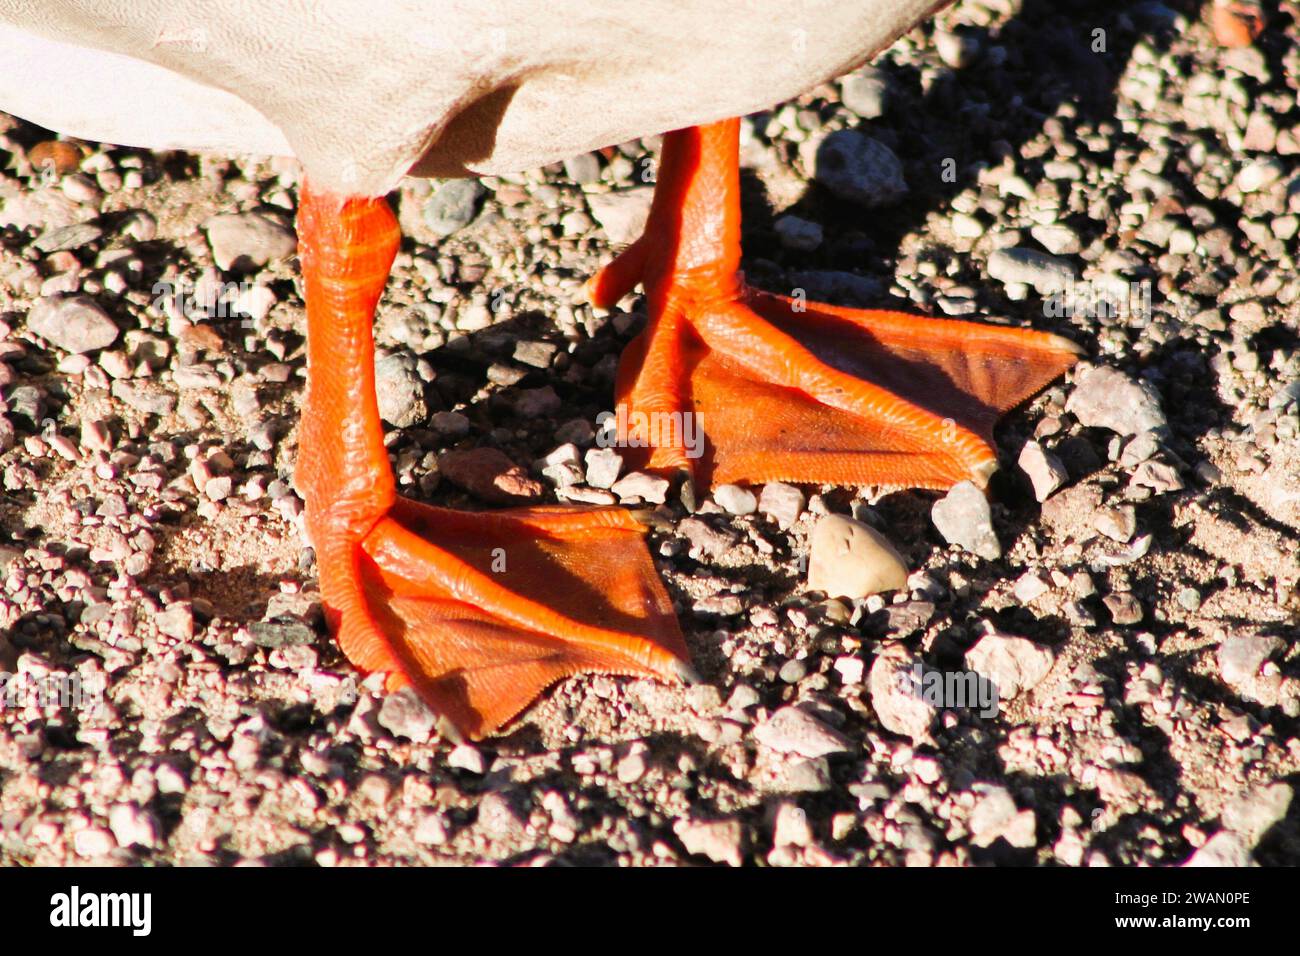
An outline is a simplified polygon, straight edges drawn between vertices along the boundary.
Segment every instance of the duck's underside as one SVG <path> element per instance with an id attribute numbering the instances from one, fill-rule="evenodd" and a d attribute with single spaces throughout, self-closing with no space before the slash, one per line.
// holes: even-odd
<path id="1" fill-rule="evenodd" d="M 319 186 L 350 195 L 381 195 L 406 173 L 439 176 L 519 171 L 627 140 L 752 112 L 796 95 L 863 62 L 946 0 L 623 0 L 617 2 L 509 0 L 359 0 L 314 4 L 270 2 L 214 3 L 209 0 L 0 0 L 0 46 L 7 62 L 0 78 L 0 104 L 9 111 L 69 135 L 133 146 L 296 155 Z"/>
<path id="2" fill-rule="evenodd" d="M 42 0 L 40 7 L 0 0 L 0 43 L 13 53 L 0 80 L 0 107 L 67 134 L 141 146 L 296 154 L 307 172 L 299 206 L 300 251 L 307 307 L 309 370 L 296 469 L 329 619 L 344 651 L 361 668 L 387 672 L 390 687 L 412 685 L 452 730 L 477 737 L 498 730 L 557 678 L 587 670 L 679 679 L 690 675 L 687 649 L 633 518 L 618 509 L 541 509 L 474 515 L 431 508 L 397 497 L 375 398 L 371 321 L 400 238 L 383 195 L 407 172 L 445 175 L 522 169 L 642 135 L 667 131 L 647 231 L 589 284 L 592 303 L 608 307 L 640 285 L 646 296 L 647 327 L 622 357 L 615 398 L 633 423 L 695 416 L 704 437 L 702 457 L 681 445 L 682 434 L 619 433 L 630 466 L 693 475 L 698 483 L 787 481 L 943 489 L 968 478 L 982 485 L 997 462 L 990 435 L 997 416 L 1038 390 L 1076 360 L 1074 345 L 1043 333 L 826 305 L 752 290 L 741 276 L 737 115 L 771 105 L 862 62 L 945 0 L 700 2 L 696 0 L 536 3 L 532 0 L 361 3 L 305 4 Z"/>

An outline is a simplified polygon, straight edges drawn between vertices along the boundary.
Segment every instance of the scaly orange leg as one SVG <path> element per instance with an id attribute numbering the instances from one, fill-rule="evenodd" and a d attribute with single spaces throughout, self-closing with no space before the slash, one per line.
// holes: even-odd
<path id="1" fill-rule="evenodd" d="M 305 184 L 297 220 L 308 317 L 309 383 L 302 420 L 295 482 L 305 498 L 307 528 L 316 550 L 323 603 L 342 650 L 359 669 L 386 672 L 389 691 L 410 684 L 443 720 L 444 731 L 476 738 L 499 730 L 553 682 L 576 672 L 599 671 L 679 680 L 690 677 L 688 655 L 669 600 L 643 544 L 644 529 L 625 511 L 614 509 L 529 508 L 476 515 L 426 506 L 397 497 L 383 437 L 374 389 L 372 319 L 400 239 L 396 220 L 384 199 L 331 197 Z"/>
<path id="2" fill-rule="evenodd" d="M 620 444 L 650 449 L 642 465 L 657 470 L 687 469 L 704 483 L 790 481 L 899 488 L 946 488 L 967 478 L 984 487 L 997 462 L 990 436 L 996 419 L 1068 369 L 1081 353 L 1076 345 L 1056 335 L 966 322 L 930 319 L 898 312 L 841 308 L 766 293 L 746 286 L 741 273 L 737 119 L 668 133 L 663 146 L 655 197 L 644 234 L 587 284 L 593 305 L 607 309 L 640 283 L 646 292 L 648 324 L 622 357 L 615 394 L 626 412 Z M 694 413 L 705 438 L 702 448 L 689 446 L 681 414 Z"/>

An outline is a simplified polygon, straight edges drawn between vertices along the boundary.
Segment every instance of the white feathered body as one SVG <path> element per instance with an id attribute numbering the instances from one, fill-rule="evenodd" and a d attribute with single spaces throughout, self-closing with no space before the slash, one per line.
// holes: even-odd
<path id="1" fill-rule="evenodd" d="M 445 176 L 518 171 L 626 140 L 763 109 L 857 66 L 948 0 L 0 0 L 0 109 L 70 136 L 134 146 L 297 156 L 322 187 L 355 194 L 381 195 L 406 174 Z"/>

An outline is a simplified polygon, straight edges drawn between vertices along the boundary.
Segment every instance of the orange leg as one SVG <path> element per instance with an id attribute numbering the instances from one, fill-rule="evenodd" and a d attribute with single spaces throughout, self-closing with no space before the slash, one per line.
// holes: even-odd
<path id="1" fill-rule="evenodd" d="M 645 233 L 589 282 L 592 305 L 607 309 L 641 283 L 647 296 L 648 325 L 621 360 L 617 388 L 623 445 L 650 448 L 643 465 L 658 470 L 687 469 L 704 483 L 790 481 L 902 488 L 945 488 L 968 478 L 983 486 L 997 463 L 990 436 L 996 419 L 1069 368 L 1081 352 L 1073 343 L 1051 334 L 883 311 L 840 308 L 762 292 L 746 286 L 741 273 L 737 119 L 671 133 L 664 140 L 656 193 Z M 684 439 L 697 431 L 681 427 L 683 413 L 694 414 L 706 441 L 694 447 Z"/>
<path id="2" fill-rule="evenodd" d="M 683 680 L 690 676 L 687 653 L 669 601 L 642 541 L 644 530 L 625 510 L 609 509 L 530 508 L 475 515 L 431 507 L 398 498 L 384 443 L 374 390 L 372 318 L 399 242 L 399 228 L 384 199 L 344 198 L 317 193 L 309 182 L 302 191 L 298 224 L 308 317 L 309 383 L 302 420 L 296 482 L 305 497 L 307 527 L 316 550 L 324 605 L 343 651 L 360 669 L 387 672 L 389 691 L 410 684 L 435 711 L 449 734 L 477 737 L 497 731 L 551 683 L 576 672 L 597 671 Z"/>

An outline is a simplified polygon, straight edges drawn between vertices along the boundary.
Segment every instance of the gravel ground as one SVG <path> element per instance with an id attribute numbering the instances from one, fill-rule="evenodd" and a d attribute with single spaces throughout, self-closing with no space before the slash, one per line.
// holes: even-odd
<path id="1" fill-rule="evenodd" d="M 483 507 L 507 493 L 533 499 L 656 504 L 650 543 L 705 684 L 687 689 L 599 676 L 563 682 L 502 737 L 471 747 L 440 740 L 421 705 L 353 672 L 321 628 L 312 554 L 301 544 L 301 502 L 290 487 L 304 374 L 304 319 L 290 227 L 299 177 L 294 164 L 49 142 L 48 132 L 0 117 L 0 664 L 9 675 L 0 723 L 0 863 L 511 863 L 861 865 L 1300 863 L 1300 646 L 1294 642 L 1300 569 L 1300 400 L 1295 239 L 1300 223 L 1300 28 L 1295 4 L 1265 3 L 1268 27 L 1254 47 L 1221 47 L 1194 5 L 969 0 L 897 43 L 871 67 L 744 123 L 746 274 L 759 286 L 852 304 L 888 304 L 1057 331 L 1084 345 L 1088 360 L 1000 427 L 993 497 L 778 486 L 692 496 L 632 473 L 592 442 L 595 416 L 609 407 L 616 356 L 642 322 L 638 301 L 601 318 L 577 301 L 582 281 L 640 229 L 657 142 L 636 142 L 515 177 L 451 183 L 408 182 L 397 196 L 407 237 L 376 319 L 382 409 L 404 492 L 450 507 Z M 996 682 L 1000 704 L 924 692 L 970 669 Z M 1098 289 L 1120 295 L 1117 315 L 1087 305 Z"/>

